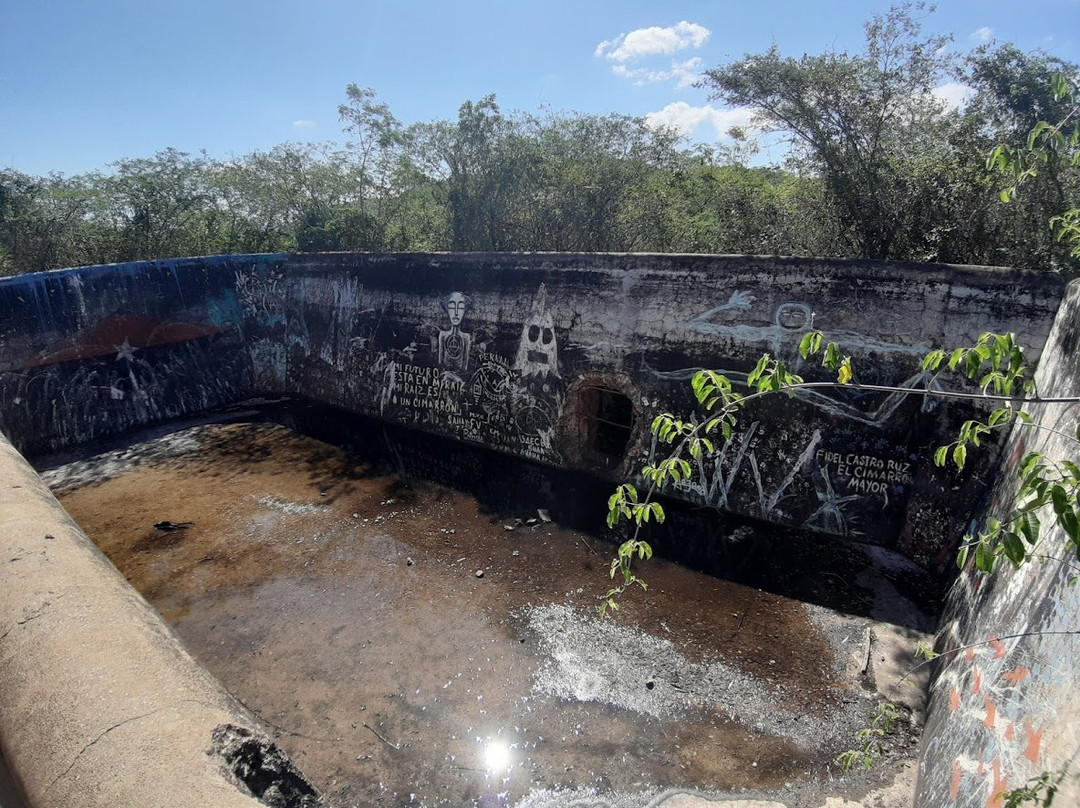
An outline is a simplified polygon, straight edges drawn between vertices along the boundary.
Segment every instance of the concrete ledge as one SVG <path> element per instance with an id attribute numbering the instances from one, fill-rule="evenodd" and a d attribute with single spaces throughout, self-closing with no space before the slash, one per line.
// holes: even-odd
<path id="1" fill-rule="evenodd" d="M 184 648 L 173 632 L 81 531 L 18 452 L 0 435 L 0 748 L 30 808 L 76 806 L 213 806 L 245 808 L 267 803 L 291 807 L 317 804 L 315 792 L 260 730 L 256 722 Z"/>

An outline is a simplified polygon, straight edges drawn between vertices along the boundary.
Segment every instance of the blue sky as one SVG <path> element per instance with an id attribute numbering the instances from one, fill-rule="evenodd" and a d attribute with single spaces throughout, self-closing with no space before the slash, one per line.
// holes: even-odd
<path id="1" fill-rule="evenodd" d="M 494 92 L 503 110 L 553 110 L 650 115 L 690 127 L 695 138 L 707 142 L 740 116 L 710 104 L 706 92 L 688 85 L 693 73 L 777 44 L 786 55 L 861 48 L 863 20 L 887 9 L 890 2 L 799 2 L 590 0 L 537 2 L 458 0 L 183 0 L 0 0 L 0 166 L 35 174 L 89 171 L 124 157 L 143 157 L 169 146 L 223 158 L 289 141 L 343 139 L 336 112 L 349 82 L 373 88 L 403 122 L 455 117 L 460 103 Z M 1080 62 L 1080 0 L 1045 0 L 1023 4 L 993 0 L 943 0 L 925 24 L 929 32 L 952 33 L 960 51 L 988 37 Z"/>

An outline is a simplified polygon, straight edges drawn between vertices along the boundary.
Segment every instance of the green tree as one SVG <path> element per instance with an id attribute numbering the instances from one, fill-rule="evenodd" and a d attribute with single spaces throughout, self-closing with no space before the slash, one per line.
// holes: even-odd
<path id="1" fill-rule="evenodd" d="M 932 92 L 949 71 L 952 62 L 944 53 L 947 37 L 923 37 L 919 16 L 922 4 L 898 6 L 866 23 L 866 51 L 855 54 L 833 52 L 796 58 L 782 56 L 777 47 L 706 72 L 702 85 L 716 98 L 732 105 L 751 107 L 764 127 L 788 135 L 796 164 L 820 176 L 834 203 L 843 236 L 851 252 L 861 257 L 880 258 L 907 257 L 920 252 L 933 182 L 927 178 L 943 150 L 943 129 L 949 116 Z"/>
<path id="2" fill-rule="evenodd" d="M 39 271 L 90 262 L 86 259 L 94 253 L 93 231 L 87 220 L 95 204 L 94 175 L 66 178 L 58 174 L 37 178 L 13 171 L 1 171 L 0 176 L 0 274 Z"/>
<path id="3" fill-rule="evenodd" d="M 1009 194 L 1010 205 L 1000 205 L 997 177 L 989 180 L 982 210 L 968 218 L 969 226 L 984 226 L 994 232 L 993 245 L 988 262 L 1017 266 L 1036 266 L 1062 270 L 1076 265 L 1067 246 L 1047 224 L 1054 216 L 1080 205 L 1080 174 L 1077 170 L 1075 147 L 1070 152 L 1067 137 L 1055 143 L 1047 141 L 1050 123 L 1031 141 L 1032 125 L 1035 121 L 1064 123 L 1067 136 L 1070 116 L 1075 116 L 1075 94 L 1067 89 L 1080 83 L 1080 67 L 1040 52 L 1024 52 L 1009 44 L 994 47 L 983 46 L 968 56 L 965 80 L 975 92 L 963 115 L 970 134 L 968 154 L 976 158 L 996 147 L 996 169 L 1003 167 L 1002 158 L 1023 171 L 1011 158 L 1041 145 L 1039 153 L 1029 153 L 1038 163 L 1037 170 L 1025 175 L 1023 194 Z"/>

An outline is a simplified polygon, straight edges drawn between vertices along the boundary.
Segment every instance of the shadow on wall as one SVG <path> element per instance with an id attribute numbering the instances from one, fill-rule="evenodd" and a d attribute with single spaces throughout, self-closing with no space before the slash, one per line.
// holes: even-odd
<path id="1" fill-rule="evenodd" d="M 28 808 L 21 794 L 16 785 L 12 774 L 1 752 L 0 755 L 0 808 Z"/>

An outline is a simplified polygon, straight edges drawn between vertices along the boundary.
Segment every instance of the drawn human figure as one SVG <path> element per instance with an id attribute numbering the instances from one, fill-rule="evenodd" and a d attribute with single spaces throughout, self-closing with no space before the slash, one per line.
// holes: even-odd
<path id="1" fill-rule="evenodd" d="M 460 326 L 466 310 L 471 305 L 471 301 L 463 292 L 456 291 L 451 293 L 442 301 L 441 306 L 447 313 L 451 329 L 438 331 L 438 362 L 442 366 L 464 371 L 468 369 L 472 339 L 472 335 L 461 330 Z"/>

